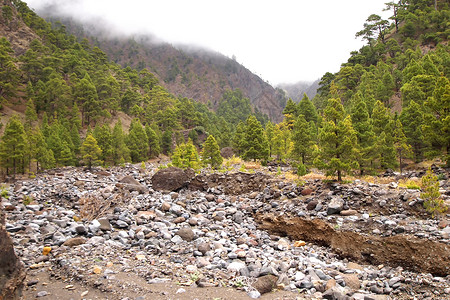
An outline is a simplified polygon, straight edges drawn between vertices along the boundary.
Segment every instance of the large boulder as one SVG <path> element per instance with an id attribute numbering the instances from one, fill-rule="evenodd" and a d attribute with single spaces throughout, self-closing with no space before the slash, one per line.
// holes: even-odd
<path id="1" fill-rule="evenodd" d="M 188 169 L 184 170 L 176 167 L 168 167 L 170 168 L 163 169 L 154 174 L 152 178 L 152 186 L 154 190 L 165 191 L 177 191 L 188 186 L 190 182 L 194 177 L 196 173 L 192 169 Z"/>
<path id="2" fill-rule="evenodd" d="M 22 295 L 22 292 L 26 275 L 23 265 L 15 254 L 12 241 L 5 227 L 5 216 L 3 207 L 0 207 L 0 299 L 20 299 Z"/>

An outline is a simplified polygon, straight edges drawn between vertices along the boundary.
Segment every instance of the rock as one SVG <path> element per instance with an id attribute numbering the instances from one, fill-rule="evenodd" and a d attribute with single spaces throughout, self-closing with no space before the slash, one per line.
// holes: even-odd
<path id="1" fill-rule="evenodd" d="M 347 265 L 347 268 L 350 269 L 361 270 L 362 272 L 363 268 L 362 266 L 358 264 L 353 262 L 349 262 Z"/>
<path id="2" fill-rule="evenodd" d="M 63 244 L 65 246 L 72 247 L 80 245 L 85 243 L 86 241 L 87 240 L 83 237 L 74 237 L 76 238 L 71 238 L 66 240 Z"/>
<path id="3" fill-rule="evenodd" d="M 355 274 L 343 274 L 342 276 L 347 286 L 354 290 L 358 290 L 359 289 L 361 284 L 359 279 L 357 275 Z"/>
<path id="4" fill-rule="evenodd" d="M 276 286 L 277 280 L 278 282 L 278 277 L 273 275 L 267 275 L 257 278 L 256 282 L 252 285 L 260 294 L 263 294 L 271 292 Z"/>
<path id="5" fill-rule="evenodd" d="M 75 229 L 76 233 L 80 235 L 83 235 L 87 234 L 87 229 L 84 227 L 86 226 L 80 225 L 76 226 Z"/>
<path id="6" fill-rule="evenodd" d="M 357 213 L 357 211 L 352 209 L 347 209 L 349 210 L 342 210 L 340 213 L 340 215 L 345 216 L 349 216 L 358 214 Z"/>
<path id="7" fill-rule="evenodd" d="M 23 266 L 19 259 L 14 252 L 13 243 L 9 235 L 5 229 L 5 215 L 2 207 L 0 207 L 0 299 L 9 299 L 13 300 L 21 298 L 26 274 Z"/>
<path id="8" fill-rule="evenodd" d="M 171 206 L 168 202 L 163 202 L 161 206 L 161 211 L 165 211 L 166 212 L 170 210 Z"/>
<path id="9" fill-rule="evenodd" d="M 178 217 L 173 220 L 174 225 L 175 224 L 178 224 L 186 221 L 186 220 L 185 218 L 181 216 L 182 217 Z"/>
<path id="10" fill-rule="evenodd" d="M 306 188 L 302 190 L 301 193 L 302 196 L 307 196 L 311 194 L 312 194 L 313 190 L 309 188 Z"/>
<path id="11" fill-rule="evenodd" d="M 329 279 L 326 283 L 325 287 L 325 291 L 326 291 L 336 286 L 336 284 L 337 284 L 335 279 Z"/>
<path id="12" fill-rule="evenodd" d="M 234 272 L 239 273 L 241 269 L 247 268 L 246 267 L 245 263 L 238 261 L 236 261 L 231 263 L 227 266 L 227 270 L 230 272 Z"/>
<path id="13" fill-rule="evenodd" d="M 183 240 L 190 242 L 190 241 L 194 240 L 194 233 L 192 229 L 188 227 L 184 227 L 184 228 L 179 229 L 176 234 L 180 236 Z"/>
<path id="14" fill-rule="evenodd" d="M 202 253 L 203 255 L 207 254 L 205 253 L 211 250 L 211 247 L 209 243 L 200 243 L 197 247 L 198 251 Z"/>
<path id="15" fill-rule="evenodd" d="M 36 296 L 37 298 L 42 297 L 44 297 L 48 295 L 49 293 L 46 291 L 41 291 L 37 293 Z"/>
<path id="16" fill-rule="evenodd" d="M 338 214 L 343 210 L 344 202 L 342 198 L 338 197 L 335 197 L 331 199 L 332 200 L 328 203 L 327 214 L 327 215 Z"/>
<path id="17" fill-rule="evenodd" d="M 343 293 L 341 291 L 338 287 L 339 286 L 335 286 L 325 291 L 322 296 L 324 298 L 322 299 L 340 300 L 351 299 L 348 297 Z"/>
<path id="18" fill-rule="evenodd" d="M 318 201 L 317 200 L 313 200 L 309 202 L 306 207 L 308 211 L 309 210 L 314 210 L 318 204 Z"/>
<path id="19" fill-rule="evenodd" d="M 111 225 L 108 219 L 106 218 L 100 218 L 97 220 L 100 224 L 99 230 L 100 229 L 104 231 L 111 231 L 112 229 Z"/>
<path id="20" fill-rule="evenodd" d="M 233 215 L 233 221 L 236 223 L 240 224 L 242 223 L 244 218 L 244 214 L 242 212 L 238 211 Z"/>
<path id="21" fill-rule="evenodd" d="M 136 179 L 131 176 L 125 176 L 118 182 L 122 183 L 124 188 L 130 191 L 136 191 L 142 194 L 146 193 L 148 190 L 147 188 L 140 183 Z"/>
<path id="22" fill-rule="evenodd" d="M 195 173 L 192 169 L 188 169 L 184 170 L 176 167 L 168 167 L 170 168 L 163 169 L 154 174 L 152 178 L 152 186 L 154 190 L 163 191 L 177 191 L 183 188 L 188 186 L 189 182 L 195 177 Z"/>
<path id="23" fill-rule="evenodd" d="M 261 296 L 261 294 L 256 290 L 252 290 L 247 293 L 247 294 L 250 298 L 255 299 L 260 298 Z"/>

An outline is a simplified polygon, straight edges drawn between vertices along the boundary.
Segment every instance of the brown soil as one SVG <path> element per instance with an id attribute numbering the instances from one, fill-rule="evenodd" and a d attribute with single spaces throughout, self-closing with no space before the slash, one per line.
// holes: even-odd
<path id="1" fill-rule="evenodd" d="M 430 273 L 434 275 L 444 277 L 450 274 L 450 246 L 445 244 L 417 238 L 405 235 L 398 235 L 390 237 L 380 237 L 368 235 L 362 235 L 352 232 L 335 230 L 326 223 L 318 219 L 310 220 L 301 218 L 277 217 L 270 214 L 256 216 L 256 220 L 260 225 L 260 229 L 268 230 L 271 233 L 289 237 L 296 240 L 301 240 L 332 248 L 330 249 L 342 257 L 346 258 L 362 263 L 366 263 L 375 265 L 380 264 L 386 264 L 395 267 L 400 266 L 406 269 L 417 272 Z"/>
<path id="2" fill-rule="evenodd" d="M 62 300 L 85 299 L 123 299 L 127 297 L 134 300 L 140 296 L 142 300 L 159 299 L 185 300 L 194 299 L 246 300 L 250 299 L 246 292 L 237 289 L 232 287 L 208 287 L 200 288 L 193 285 L 189 286 L 184 286 L 173 282 L 163 283 L 149 284 L 142 278 L 131 273 L 125 273 L 121 272 L 114 275 L 114 279 L 108 280 L 108 285 L 95 287 L 91 285 L 82 284 L 77 280 L 58 277 L 53 270 L 44 269 L 28 272 L 27 282 L 34 281 L 38 281 L 37 284 L 26 287 L 23 293 L 23 300 L 36 299 L 37 292 L 46 291 L 48 295 L 39 299 L 55 299 Z M 291 292 L 275 290 L 269 293 L 263 294 L 260 299 L 264 300 L 275 299 L 283 300 L 298 299 L 299 294 Z M 180 289 L 185 289 L 181 293 Z"/>

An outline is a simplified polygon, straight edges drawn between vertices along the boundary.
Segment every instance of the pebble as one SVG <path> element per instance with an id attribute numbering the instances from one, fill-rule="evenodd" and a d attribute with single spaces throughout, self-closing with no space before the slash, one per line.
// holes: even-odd
<path id="1" fill-rule="evenodd" d="M 386 185 L 366 184 L 360 181 L 353 184 L 335 184 L 330 188 L 313 181 L 308 182 L 308 193 L 300 193 L 305 190 L 284 182 L 257 183 L 265 188 L 234 196 L 223 192 L 230 188 L 240 188 L 244 181 L 244 174 L 236 186 L 222 186 L 219 179 L 215 187 L 207 192 L 183 190 L 170 194 L 151 190 L 151 180 L 140 174 L 138 167 L 128 166 L 109 170 L 110 175 L 98 180 L 95 174 L 74 168 L 66 169 L 65 176 L 53 177 L 47 174 L 38 174 L 35 179 L 21 182 L 22 187 L 7 201 L 16 209 L 7 212 L 7 229 L 14 240 L 17 252 L 27 267 L 39 269 L 51 265 L 56 270 L 61 266 L 79 276 L 80 280 L 90 280 L 89 276 L 111 278 L 119 268 L 123 272 L 134 272 L 152 283 L 172 281 L 185 282 L 187 277 L 202 276 L 199 286 L 215 286 L 222 282 L 230 286 L 236 277 L 246 278 L 248 283 L 247 295 L 254 300 L 264 293 L 252 288 L 257 279 L 267 276 L 281 288 L 298 293 L 298 289 L 310 297 L 344 297 L 359 292 L 369 299 L 388 294 L 394 297 L 408 287 L 420 287 L 423 282 L 434 287 L 441 295 L 450 294 L 450 278 L 434 279 L 424 274 L 401 270 L 387 266 L 370 266 L 342 260 L 327 249 L 301 240 L 292 240 L 259 230 L 253 218 L 253 213 L 290 213 L 310 218 L 319 218 L 338 225 L 339 229 L 357 229 L 370 234 L 386 236 L 405 233 L 449 244 L 450 225 L 439 220 L 414 218 L 406 209 L 388 215 L 374 214 L 367 207 L 380 205 L 385 209 L 391 209 L 392 199 L 400 199 L 400 194 L 404 193 L 404 207 L 412 208 L 408 204 L 419 197 L 416 192 Z M 117 202 L 112 211 L 89 220 L 80 214 L 77 200 L 84 195 L 93 195 L 106 203 L 114 195 Z M 115 184 L 126 175 L 138 179 L 146 192 L 124 190 Z M 21 201 L 23 192 L 34 191 L 35 205 L 22 206 Z M 43 240 L 53 250 L 47 255 L 42 257 Z M 48 292 L 42 291 L 42 297 L 47 296 Z M 223 173 L 216 178 L 226 178 Z M 74 222 L 75 215 L 81 218 Z M 84 184 L 75 185 L 78 180 Z M 270 283 L 263 291 L 269 290 Z M 366 208 L 360 203 L 368 203 Z"/>

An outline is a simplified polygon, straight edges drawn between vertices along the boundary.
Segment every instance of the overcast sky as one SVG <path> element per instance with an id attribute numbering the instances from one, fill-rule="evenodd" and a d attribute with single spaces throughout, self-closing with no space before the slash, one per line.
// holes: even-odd
<path id="1" fill-rule="evenodd" d="M 29 6 L 39 12 L 40 7 L 49 2 L 56 2 L 64 7 L 64 11 L 81 19 L 100 18 L 112 23 L 111 28 L 115 27 L 126 33 L 148 32 L 165 41 L 173 43 L 192 44 L 205 47 L 230 57 L 235 56 L 237 61 L 265 80 L 274 85 L 281 83 L 292 83 L 300 81 L 314 81 L 327 72 L 337 72 L 341 64 L 347 61 L 351 51 L 360 49 L 364 44 L 360 39 L 355 39 L 355 33 L 363 28 L 363 24 L 369 15 L 374 13 L 388 18 L 392 13 L 382 11 L 387 0 L 324 0 L 320 1 L 286 0 L 149 0 L 25 0 Z"/>

